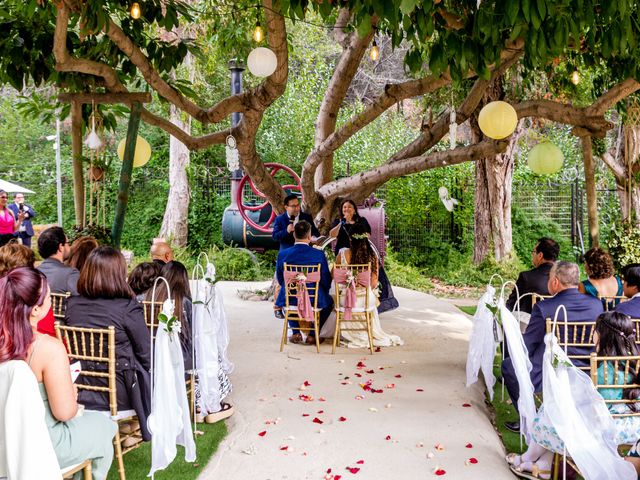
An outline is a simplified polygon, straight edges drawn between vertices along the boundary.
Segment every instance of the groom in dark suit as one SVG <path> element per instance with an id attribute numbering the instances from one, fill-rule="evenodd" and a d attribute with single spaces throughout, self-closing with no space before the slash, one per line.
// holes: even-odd
<path id="1" fill-rule="evenodd" d="M 548 290 L 554 297 L 537 302 L 533 307 L 529 323 L 523 335 L 524 340 L 532 366 L 530 376 L 535 392 L 542 392 L 542 368 L 543 356 L 545 348 L 544 337 L 546 333 L 546 319 L 553 319 L 557 309 L 562 304 L 566 309 L 569 323 L 594 321 L 603 311 L 603 306 L 600 300 L 592 296 L 579 293 L 578 288 L 580 274 L 578 264 L 564 261 L 559 261 L 552 266 L 549 276 Z M 502 363 L 502 373 L 506 387 L 516 410 L 519 396 L 519 386 L 511 360 L 508 356 Z M 567 355 L 589 355 L 594 348 L 574 347 L 568 346 Z M 519 431 L 519 422 L 506 422 L 505 427 L 512 431 Z M 582 361 L 575 360 L 574 365 L 579 366 L 588 366 L 588 360 Z M 565 322 L 564 312 L 560 311 L 558 315 L 558 322 Z"/>
<path id="2" fill-rule="evenodd" d="M 285 212 L 275 218 L 272 236 L 273 240 L 279 242 L 281 251 L 294 245 L 294 227 L 298 222 L 303 220 L 309 223 L 311 228 L 311 235 L 314 237 L 320 237 L 320 234 L 314 224 L 313 219 L 310 215 L 301 211 L 300 200 L 296 194 L 289 194 L 284 201 Z"/>
<path id="3" fill-rule="evenodd" d="M 14 203 L 8 205 L 8 207 L 13 213 L 16 220 L 20 211 L 24 211 L 24 219 L 18 231 L 14 235 L 22 240 L 22 244 L 30 248 L 31 248 L 31 239 L 34 235 L 34 232 L 32 224 L 32 220 L 36 215 L 32 207 L 24 203 L 24 195 L 21 193 L 14 193 Z"/>
<path id="4" fill-rule="evenodd" d="M 311 225 L 304 219 L 295 224 L 293 235 L 295 239 L 294 245 L 289 248 L 281 249 L 277 257 L 276 276 L 280 288 L 275 305 L 280 308 L 285 306 L 284 264 L 307 265 L 315 265 L 320 264 L 320 280 L 317 294 L 318 298 L 317 306 L 321 309 L 319 329 L 320 329 L 333 309 L 333 300 L 329 293 L 332 279 L 326 258 L 323 252 L 310 246 L 311 238 Z M 303 339 L 297 321 L 289 321 L 293 333 L 289 340 L 293 343 L 301 343 Z M 306 340 L 306 344 L 315 344 L 315 337 L 310 333 Z"/>

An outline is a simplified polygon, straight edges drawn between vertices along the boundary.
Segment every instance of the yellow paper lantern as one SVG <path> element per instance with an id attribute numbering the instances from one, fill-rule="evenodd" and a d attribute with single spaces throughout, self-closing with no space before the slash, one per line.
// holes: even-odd
<path id="1" fill-rule="evenodd" d="M 534 147 L 529 153 L 528 158 L 528 167 L 535 173 L 541 175 L 549 175 L 557 173 L 562 168 L 564 157 L 562 152 L 559 147 L 550 142 L 542 142 Z"/>
<path id="2" fill-rule="evenodd" d="M 494 139 L 502 139 L 507 137 L 513 133 L 517 125 L 518 119 L 516 111 L 509 103 L 502 101 L 495 101 L 489 103 L 483 107 L 479 114 L 478 121 L 481 131 L 488 137 Z"/>
<path id="3" fill-rule="evenodd" d="M 146 164 L 149 160 L 151 156 L 151 147 L 149 143 L 142 137 L 138 135 L 136 142 L 135 152 L 134 156 L 133 167 L 140 167 Z M 126 138 L 120 141 L 117 148 L 117 154 L 121 161 L 124 157 L 125 146 L 126 142 Z"/>

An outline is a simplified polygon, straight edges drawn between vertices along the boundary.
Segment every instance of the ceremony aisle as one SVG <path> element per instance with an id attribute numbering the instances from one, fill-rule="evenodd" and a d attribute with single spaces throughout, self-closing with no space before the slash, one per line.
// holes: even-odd
<path id="1" fill-rule="evenodd" d="M 383 348 L 372 356 L 367 350 L 341 348 L 332 356 L 330 343 L 321 344 L 321 355 L 311 346 L 287 344 L 283 353 L 278 352 L 283 321 L 273 318 L 271 305 L 266 302 L 243 301 L 236 295 L 237 289 L 256 288 L 265 284 L 221 282 L 231 331 L 230 358 L 236 365 L 231 377 L 234 389 L 231 399 L 237 411 L 228 421 L 229 434 L 201 476 L 202 480 L 351 479 L 358 480 L 447 478 L 456 479 L 513 479 L 505 463 L 502 445 L 490 422 L 481 387 L 465 388 L 465 362 L 471 323 L 457 308 L 432 296 L 400 288 L 394 290 L 402 307 L 380 316 L 384 331 L 402 336 L 405 346 Z"/>

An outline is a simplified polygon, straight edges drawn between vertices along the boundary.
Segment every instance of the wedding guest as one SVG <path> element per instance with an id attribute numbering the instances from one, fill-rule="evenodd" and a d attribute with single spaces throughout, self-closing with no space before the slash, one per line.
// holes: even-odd
<path id="1" fill-rule="evenodd" d="M 70 252 L 68 257 L 65 261 L 65 264 L 80 271 L 81 271 L 84 264 L 87 258 L 92 251 L 99 246 L 97 240 L 92 236 L 84 236 L 82 237 L 76 238 L 70 247 Z"/>
<path id="2" fill-rule="evenodd" d="M 14 233 L 18 231 L 24 221 L 25 213 L 20 211 L 16 217 L 7 205 L 8 201 L 8 195 L 6 191 L 0 189 L 0 246 L 2 246 L 14 239 Z"/>
<path id="3" fill-rule="evenodd" d="M 615 311 L 625 314 L 634 319 L 640 319 L 640 266 L 637 266 L 629 268 L 625 267 L 623 270 L 624 283 L 623 281 L 623 293 L 629 300 L 620 303 L 615 307 Z"/>
<path id="4" fill-rule="evenodd" d="M 63 263 L 69 256 L 70 252 L 70 248 L 67 237 L 62 227 L 54 226 L 43 231 L 38 238 L 38 250 L 43 260 L 37 268 L 45 274 L 52 292 L 57 293 L 64 293 L 68 292 L 74 295 L 78 295 L 77 286 L 79 275 L 78 270 Z"/>
<path id="5" fill-rule="evenodd" d="M 162 267 L 159 262 L 144 262 L 137 265 L 130 273 L 128 279 L 128 283 L 135 294 L 138 301 L 142 302 L 145 298 L 146 293 L 153 285 L 156 279 L 160 274 Z"/>
<path id="6" fill-rule="evenodd" d="M 591 296 L 582 294 L 578 292 L 579 276 L 579 269 L 577 264 L 564 261 L 559 261 L 554 264 L 549 273 L 548 290 L 553 297 L 539 301 L 533 306 L 531 317 L 523 336 L 532 366 L 530 374 L 535 393 L 542 391 L 542 364 L 545 347 L 544 338 L 546 331 L 546 318 L 554 318 L 558 306 L 564 305 L 568 322 L 593 322 L 603 311 L 602 303 L 597 299 Z M 519 387 L 518 382 L 511 359 L 507 356 L 502 363 L 502 373 L 505 384 L 513 404 L 516 409 L 519 396 Z M 589 356 L 593 348 L 577 347 L 568 346 L 567 352 L 568 356 L 579 355 Z M 506 422 L 505 427 L 512 431 L 518 432 L 520 427 L 519 422 Z M 557 317 L 559 322 L 565 322 L 565 313 L 561 310 Z M 577 367 L 588 365 L 588 361 L 573 361 Z"/>
<path id="7" fill-rule="evenodd" d="M 120 252 L 109 246 L 99 246 L 88 256 L 78 281 L 78 295 L 68 298 L 65 319 L 68 325 L 76 327 L 106 328 L 113 326 L 115 330 L 117 372 L 116 373 L 118 410 L 135 410 L 142 430 L 142 437 L 147 442 L 151 437 L 147 424 L 147 418 L 150 412 L 150 333 L 145 323 L 142 307 L 136 300 L 133 292 L 126 282 L 126 261 Z M 81 390 L 78 400 L 88 409 L 105 411 L 109 410 L 109 398 L 105 393 L 86 390 Z M 101 383 L 103 379 L 90 379 L 83 377 L 86 384 Z M 89 370 L 96 368 L 91 362 L 83 362 L 83 369 Z"/>
<path id="8" fill-rule="evenodd" d="M 506 307 L 511 311 L 516 310 L 516 303 L 518 299 L 518 294 L 522 297 L 519 304 L 519 310 L 530 314 L 532 310 L 532 295 L 525 295 L 532 293 L 543 295 L 549 295 L 548 285 L 549 274 L 552 267 L 558 257 L 560 250 L 558 243 L 554 240 L 546 237 L 541 237 L 536 243 L 532 251 L 532 264 L 534 268 L 520 273 L 516 282 L 517 289 L 513 289 L 506 303 Z"/>
<path id="9" fill-rule="evenodd" d="M 173 261 L 174 257 L 172 248 L 166 240 L 162 238 L 157 238 L 153 240 L 152 245 L 150 249 L 150 254 L 152 261 L 163 265 L 168 262 Z"/>
<path id="10" fill-rule="evenodd" d="M 77 464 L 91 458 L 93 478 L 99 480 L 105 479 L 111 465 L 113 454 L 113 439 L 117 426 L 109 417 L 96 412 L 85 411 L 82 415 L 78 415 L 77 390 L 71 380 L 69 360 L 64 345 L 58 340 L 37 332 L 36 327 L 50 309 L 51 304 L 46 277 L 37 270 L 27 267 L 20 267 L 12 270 L 0 279 L 0 361 L 21 360 L 27 362 L 37 380 L 45 410 L 45 420 L 58 461 L 62 468 Z"/>
<path id="11" fill-rule="evenodd" d="M 14 215 L 14 218 L 18 218 L 20 213 L 22 211 L 24 219 L 22 223 L 13 235 L 21 239 L 23 245 L 31 248 L 31 239 L 34 234 L 32 219 L 36 216 L 35 212 L 31 206 L 24 203 L 24 197 L 23 193 L 14 193 L 14 203 L 8 205 Z"/>
<path id="12" fill-rule="evenodd" d="M 276 275 L 280 288 L 279 294 L 276 300 L 276 306 L 281 308 L 285 306 L 285 295 L 284 264 L 307 265 L 315 265 L 320 264 L 320 282 L 319 282 L 317 307 L 321 309 L 319 331 L 333 309 L 333 301 L 329 293 L 332 279 L 326 258 L 323 252 L 310 246 L 311 238 L 311 226 L 306 220 L 301 220 L 294 226 L 294 234 L 295 242 L 292 247 L 280 250 L 277 260 Z M 289 340 L 293 343 L 303 343 L 302 333 L 299 329 L 299 322 L 293 320 L 288 323 L 292 329 L 292 335 Z M 315 344 L 315 338 L 314 334 L 308 334 L 306 344 Z M 296 298 L 290 299 L 295 302 Z"/>
<path id="13" fill-rule="evenodd" d="M 600 248 L 594 247 L 585 253 L 584 258 L 584 268 L 588 278 L 580 283 L 579 290 L 582 293 L 586 293 L 597 298 L 606 297 L 623 296 L 623 285 L 621 280 L 618 276 L 614 275 L 614 266 L 611 257 L 607 252 Z M 621 301 L 618 299 L 608 300 L 603 298 L 601 300 L 606 309 L 612 309 Z"/>
<path id="14" fill-rule="evenodd" d="M 312 237 L 320 237 L 320 233 L 315 226 L 311 215 L 301 211 L 300 199 L 296 194 L 291 194 L 285 197 L 284 202 L 285 212 L 277 216 L 274 222 L 272 238 L 280 244 L 280 250 L 286 249 L 294 245 L 295 241 L 294 236 L 294 228 L 297 223 L 302 220 L 306 221 L 310 224 Z"/>

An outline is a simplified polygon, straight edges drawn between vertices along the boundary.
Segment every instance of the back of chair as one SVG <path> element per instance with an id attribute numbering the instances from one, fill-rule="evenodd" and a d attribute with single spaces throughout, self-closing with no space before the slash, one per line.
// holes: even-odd
<path id="1" fill-rule="evenodd" d="M 600 296 L 599 294 L 598 299 L 602 300 L 603 306 L 605 311 L 610 311 L 614 310 L 617 305 L 621 302 L 628 300 L 628 299 L 625 295 L 619 296 L 618 295 L 612 296 Z"/>
<path id="2" fill-rule="evenodd" d="M 336 277 L 335 285 L 336 297 L 335 307 L 340 306 L 340 301 L 341 295 L 348 286 L 346 282 L 337 281 L 345 276 L 351 276 L 356 283 L 356 287 L 370 286 L 371 280 L 371 263 L 365 264 L 355 264 L 351 265 L 347 264 L 337 265 L 334 268 L 334 277 Z M 357 291 L 361 297 L 365 300 L 364 305 L 365 311 L 371 307 L 370 302 L 374 300 L 369 297 L 369 288 L 365 288 L 364 290 Z M 344 275 L 340 274 L 344 271 Z"/>
<path id="3" fill-rule="evenodd" d="M 640 384 L 636 383 L 638 367 L 640 367 L 640 356 L 619 356 L 613 357 L 599 356 L 593 352 L 590 357 L 590 373 L 592 382 L 601 395 L 603 390 L 622 389 L 621 399 L 608 399 L 603 397 L 605 402 L 610 410 L 613 405 L 626 405 L 630 407 L 634 404 L 639 403 L 637 399 L 627 399 L 625 392 L 631 389 L 640 389 Z M 612 416 L 617 417 L 621 417 L 640 416 L 640 412 L 635 412 L 630 408 L 626 413 L 618 413 L 612 412 Z M 600 369 L 600 375 L 597 374 Z"/>
<path id="4" fill-rule="evenodd" d="M 146 301 L 142 301 L 145 323 L 149 329 L 152 340 L 155 340 L 155 334 L 159 323 L 158 316 L 161 310 L 162 306 L 162 302 L 155 302 L 144 300 Z M 153 318 L 153 329 L 151 322 Z"/>
<path id="5" fill-rule="evenodd" d="M 595 348 L 595 344 L 593 337 L 595 330 L 595 321 L 579 322 L 567 322 L 567 326 L 565 329 L 565 322 L 558 320 L 556 327 L 555 335 L 558 341 L 558 345 L 564 350 L 567 348 Z M 589 354 L 567 354 L 571 360 L 581 360 L 588 365 L 590 356 Z M 547 317 L 546 324 L 546 329 L 547 333 L 552 332 L 553 320 Z M 581 369 L 586 371 L 589 370 L 589 366 L 582 366 Z"/>
<path id="6" fill-rule="evenodd" d="M 636 318 L 631 318 L 631 321 L 634 327 L 635 337 L 635 343 L 640 346 L 640 319 Z"/>
<path id="7" fill-rule="evenodd" d="M 65 316 L 66 308 L 66 301 L 70 295 L 69 291 L 64 293 L 51 293 L 51 306 L 54 317 L 58 319 L 63 320 Z"/>
<path id="8" fill-rule="evenodd" d="M 319 263 L 314 265 L 300 265 L 284 263 L 285 289 L 285 308 L 289 309 L 291 300 L 295 298 L 301 288 L 306 288 L 310 298 L 313 309 L 317 309 L 321 265 Z M 287 282 L 286 277 L 290 276 L 304 280 L 313 274 L 317 274 L 318 280 L 313 282 L 308 281 L 300 282 L 294 280 Z"/>
<path id="9" fill-rule="evenodd" d="M 536 293 L 533 293 L 532 296 L 532 307 L 539 301 L 553 297 L 553 295 L 544 295 Z"/>
<path id="10" fill-rule="evenodd" d="M 108 393 L 111 416 L 117 415 L 116 377 L 115 339 L 115 328 L 111 326 L 105 329 L 65 326 L 56 321 L 55 328 L 57 337 L 66 344 L 70 361 L 91 362 L 98 365 L 104 364 L 104 368 L 90 369 L 82 368 L 79 375 L 88 379 L 104 379 L 107 386 L 93 384 L 89 385 L 77 383 L 79 389 Z"/>

